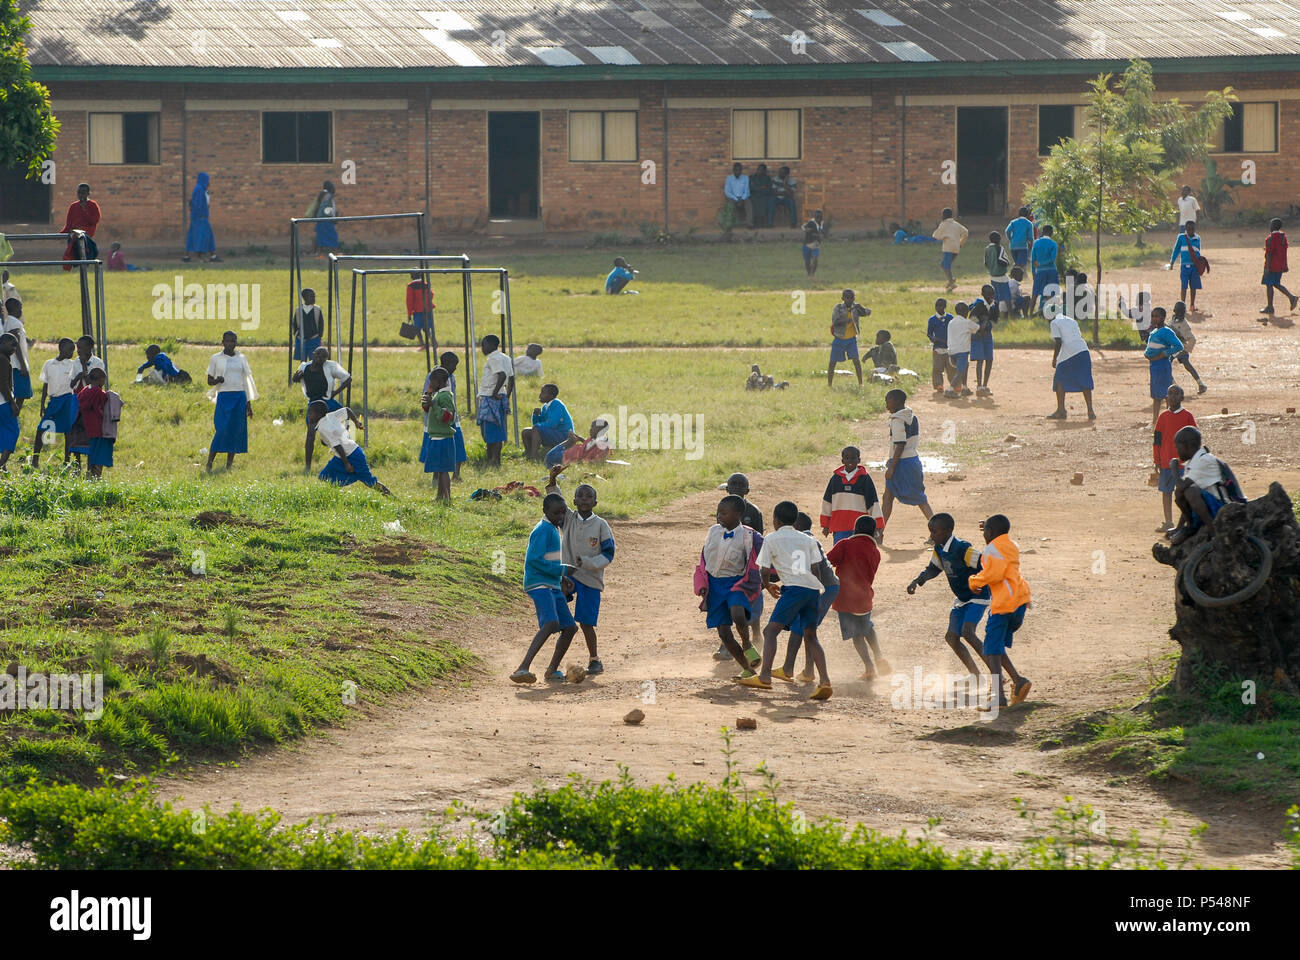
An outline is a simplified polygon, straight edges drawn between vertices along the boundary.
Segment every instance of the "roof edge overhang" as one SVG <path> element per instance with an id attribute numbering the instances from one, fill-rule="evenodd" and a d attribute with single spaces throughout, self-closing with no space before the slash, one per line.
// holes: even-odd
<path id="1" fill-rule="evenodd" d="M 33 65 L 33 77 L 40 82 L 86 81 L 204 83 L 468 83 L 488 81 L 519 82 L 580 82 L 700 80 L 814 80 L 962 78 L 1052 75 L 1056 74 L 1089 75 L 1123 72 L 1128 60 L 1039 60 L 968 62 L 903 62 L 836 64 L 650 65 L 610 67 L 606 65 L 418 68 L 277 68 L 71 65 L 65 66 Z M 1300 71 L 1300 54 L 1287 55 L 1157 58 L 1148 60 L 1157 74 L 1179 73 Z"/>

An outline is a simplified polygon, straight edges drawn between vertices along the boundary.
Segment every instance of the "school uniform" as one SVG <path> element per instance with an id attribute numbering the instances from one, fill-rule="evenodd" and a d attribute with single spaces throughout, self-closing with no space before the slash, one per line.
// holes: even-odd
<path id="1" fill-rule="evenodd" d="M 798 617 L 816 618 L 823 586 L 820 580 L 810 569 L 820 559 L 819 546 L 806 534 L 790 526 L 782 526 L 765 537 L 756 560 L 761 569 L 774 568 L 780 576 L 782 592 L 769 618 L 769 624 L 785 626 L 795 622 Z"/>
<path id="2" fill-rule="evenodd" d="M 1182 406 L 1175 410 L 1163 410 L 1157 419 L 1153 440 L 1153 457 L 1159 473 L 1157 486 L 1161 493 L 1172 493 L 1182 471 L 1170 467 L 1170 461 L 1178 457 L 1174 439 L 1179 430 L 1187 426 L 1197 426 L 1192 413 Z"/>
<path id="3" fill-rule="evenodd" d="M 101 466 L 110 468 L 114 465 L 113 454 L 120 424 L 123 402 L 119 394 L 111 390 L 106 392 L 106 399 L 101 426 L 101 435 L 97 438 L 92 438 L 87 462 L 93 466 Z"/>
<path id="4" fill-rule="evenodd" d="M 453 473 L 456 465 L 456 452 L 454 426 L 455 415 L 454 398 L 449 388 L 445 386 L 432 396 L 430 408 L 425 418 L 425 434 L 420 459 L 424 463 L 424 473 Z"/>
<path id="5" fill-rule="evenodd" d="M 613 535 L 608 523 L 594 512 L 585 519 L 575 509 L 566 509 L 566 515 L 562 530 L 562 559 L 565 564 L 575 567 L 569 575 L 574 587 L 574 618 L 577 623 L 592 626 L 597 625 L 604 580 L 604 568 L 614 559 L 615 547 Z M 579 557 L 583 563 L 577 565 Z"/>
<path id="6" fill-rule="evenodd" d="M 300 305 L 295 313 L 293 323 L 295 333 L 294 342 L 294 360 L 309 361 L 315 349 L 321 347 L 324 324 L 322 311 L 318 304 Z"/>
<path id="7" fill-rule="evenodd" d="M 346 486 L 358 481 L 372 487 L 377 481 L 370 468 L 365 453 L 348 432 L 349 410 L 345 406 L 322 417 L 318 422 L 316 428 L 317 437 L 330 449 L 332 454 L 325 466 L 318 475 L 318 479 L 341 486 Z M 344 465 L 344 460 L 354 468 L 349 473 Z M 339 458 L 337 448 L 343 449 L 344 458 Z"/>
<path id="8" fill-rule="evenodd" d="M 826 557 L 838 575 L 839 589 L 831 605 L 837 611 L 842 639 L 870 636 L 874 630 L 871 617 L 874 601 L 874 578 L 882 558 L 873 536 L 856 534 L 834 544 Z"/>
<path id="9" fill-rule="evenodd" d="M 564 629 L 577 626 L 560 587 L 566 566 L 562 563 L 563 548 L 560 530 L 543 517 L 535 526 L 529 536 L 524 565 L 524 589 L 534 603 L 539 630 L 551 625 Z"/>
<path id="10" fill-rule="evenodd" d="M 968 586 L 973 590 L 989 587 L 989 617 L 983 644 L 983 653 L 987 656 L 1004 654 L 1012 644 L 1014 633 L 1022 626 L 1026 610 L 1031 598 L 1029 587 L 1020 574 L 1019 547 L 1006 533 L 986 544 L 980 558 L 981 570 L 969 578 Z"/>
<path id="11" fill-rule="evenodd" d="M 1050 322 L 1049 328 L 1052 339 L 1061 339 L 1061 346 L 1058 352 L 1053 379 L 1053 391 L 1062 390 L 1067 393 L 1075 393 L 1093 389 L 1092 365 L 1090 351 L 1077 323 L 1073 318 L 1060 314 Z"/>
<path id="12" fill-rule="evenodd" d="M 418 330 L 432 330 L 433 324 L 433 312 L 435 308 L 431 287 L 426 281 L 418 279 L 409 282 L 406 287 L 406 308 L 412 325 Z"/>
<path id="13" fill-rule="evenodd" d="M 228 357 L 223 350 L 211 356 L 206 374 L 211 377 L 223 377 L 224 381 L 211 389 L 208 395 L 215 401 L 214 418 L 214 436 L 209 448 L 212 453 L 242 454 L 248 451 L 248 427 L 247 404 L 257 399 L 257 392 L 247 359 L 241 352 Z"/>
<path id="14" fill-rule="evenodd" d="M 318 370 L 311 362 L 304 362 L 299 365 L 298 372 L 302 374 L 300 383 L 308 408 L 314 401 L 322 401 L 326 403 L 329 412 L 338 411 L 343 405 L 333 396 L 340 385 L 350 379 L 350 375 L 342 365 L 333 360 L 326 360 Z"/>
<path id="15" fill-rule="evenodd" d="M 455 450 L 455 464 L 467 462 L 467 450 L 457 401 L 458 393 L 457 382 L 454 374 L 449 376 L 448 387 L 452 394 L 452 398 L 455 415 L 453 426 Z M 426 380 L 426 390 L 429 388 Z"/>
<path id="16" fill-rule="evenodd" d="M 972 338 L 979 328 L 978 322 L 970 318 L 957 315 L 948 323 L 948 357 L 959 374 L 963 377 L 967 374 L 971 357 L 971 348 Z"/>
<path id="17" fill-rule="evenodd" d="M 934 314 L 927 320 L 927 335 L 932 343 L 932 382 L 935 389 L 942 388 L 945 374 L 949 368 L 950 362 L 948 354 L 948 326 L 953 318 L 953 314 L 946 314 L 942 315 Z"/>
<path id="18" fill-rule="evenodd" d="M 1030 247 L 1033 240 L 1034 228 L 1032 221 L 1024 217 L 1018 217 L 1008 223 L 1005 233 L 1012 256 L 1015 265 L 1023 267 L 1028 264 Z"/>
<path id="19" fill-rule="evenodd" d="M 97 356 L 92 354 L 84 364 L 75 353 L 72 359 L 72 374 L 70 380 L 70 385 L 73 390 L 89 385 L 89 376 L 92 371 L 98 369 L 104 372 L 107 386 L 107 368 L 105 362 Z"/>
<path id="20" fill-rule="evenodd" d="M 934 239 L 941 241 L 942 247 L 941 265 L 943 270 L 949 270 L 959 251 L 962 243 L 966 240 L 970 231 L 951 217 L 940 222 L 932 235 Z"/>
<path id="21" fill-rule="evenodd" d="M 43 364 L 39 378 L 46 388 L 46 405 L 40 427 L 42 431 L 66 434 L 71 430 L 76 420 L 78 411 L 76 396 L 71 387 L 71 380 L 76 362 L 75 358 L 62 359 L 52 358 Z"/>
<path id="22" fill-rule="evenodd" d="M 840 582 L 819 541 L 809 533 L 803 532 L 810 542 L 812 551 L 809 555 L 809 564 L 820 563 L 819 572 L 815 575 L 819 580 L 822 590 L 816 606 L 811 612 L 806 609 L 792 620 L 788 627 L 789 631 L 795 636 L 800 636 L 810 629 L 815 629 L 821 625 L 839 594 Z"/>
<path id="23" fill-rule="evenodd" d="M 1164 399 L 1169 387 L 1173 384 L 1172 359 L 1183 351 L 1183 345 L 1175 333 L 1165 325 L 1151 330 L 1144 353 L 1149 362 L 1150 374 L 1149 394 L 1152 399 L 1159 400 Z"/>
<path id="24" fill-rule="evenodd" d="M 19 421 L 11 403 L 3 397 L 3 393 L 0 393 L 0 451 L 12 452 L 16 446 L 20 430 Z"/>
<path id="25" fill-rule="evenodd" d="M 499 349 L 486 357 L 478 386 L 478 410 L 476 419 L 486 444 L 504 443 L 507 439 L 506 421 L 509 414 L 507 394 L 510 379 L 514 374 L 513 362 L 505 353 Z M 498 393 L 494 394 L 495 385 L 498 375 L 503 373 L 506 377 Z"/>
<path id="26" fill-rule="evenodd" d="M 959 637 L 966 625 L 977 626 L 989 607 L 990 595 L 987 585 L 976 590 L 970 587 L 970 578 L 979 573 L 981 553 L 971 544 L 952 535 L 944 543 L 933 548 L 929 564 L 915 579 L 920 585 L 941 574 L 945 575 L 954 597 L 954 604 L 949 615 L 948 631 Z"/>
<path id="27" fill-rule="evenodd" d="M 160 352 L 137 368 L 137 374 L 144 374 L 147 370 L 146 379 L 159 383 L 164 383 L 180 381 L 189 382 L 189 375 L 175 366 L 174 362 L 164 353 Z"/>
<path id="28" fill-rule="evenodd" d="M 1034 241 L 1031 247 L 1031 263 L 1033 267 L 1033 280 L 1032 295 L 1039 298 L 1053 285 L 1059 286 L 1059 275 L 1056 264 L 1059 248 L 1057 243 L 1051 237 L 1043 236 Z"/>
<path id="29" fill-rule="evenodd" d="M 513 363 L 516 376 L 532 376 L 541 377 L 543 374 L 542 362 L 539 358 L 535 358 L 526 354 L 514 358 Z"/>
<path id="30" fill-rule="evenodd" d="M 3 326 L 3 332 L 12 334 L 18 342 L 16 354 L 21 360 L 21 364 L 12 362 L 13 392 L 15 399 L 30 399 L 34 396 L 30 375 L 30 362 L 28 348 L 28 340 L 22 319 L 6 313 Z"/>
<path id="31" fill-rule="evenodd" d="M 972 318 L 977 312 L 977 305 L 982 305 L 987 313 L 987 329 L 983 322 L 972 336 L 970 356 L 971 361 L 988 361 L 993 359 L 994 344 L 993 329 L 999 318 L 999 302 L 1008 302 L 1010 297 L 1009 289 L 1003 283 L 1000 290 L 996 290 L 1000 285 L 995 283 L 995 301 L 987 304 L 981 296 L 971 303 Z"/>
<path id="32" fill-rule="evenodd" d="M 761 582 L 756 582 L 757 554 L 765 538 L 743 523 L 729 531 L 720 524 L 715 524 L 708 530 L 695 576 L 695 590 L 706 584 L 709 590 L 700 607 L 706 612 L 706 627 L 711 629 L 733 622 L 733 609 L 742 609 L 749 620 L 757 623 L 756 599 L 762 595 Z"/>
<path id="33" fill-rule="evenodd" d="M 1197 235 L 1193 236 L 1189 241 L 1186 233 L 1180 233 L 1171 253 L 1170 262 L 1171 266 L 1176 258 L 1180 258 L 1180 283 L 1183 288 L 1191 290 L 1198 290 L 1202 288 L 1200 275 L 1195 265 L 1195 257 L 1201 254 L 1201 238 Z"/>
<path id="34" fill-rule="evenodd" d="M 634 272 L 621 266 L 615 266 L 607 276 L 605 283 L 605 292 L 612 295 L 620 293 L 635 276 Z"/>
<path id="35" fill-rule="evenodd" d="M 910 408 L 906 407 L 890 415 L 888 424 L 891 459 L 895 443 L 904 443 L 902 455 L 894 466 L 892 475 L 886 479 L 886 489 L 900 502 L 906 505 L 915 506 L 929 503 L 925 493 L 922 463 L 918 454 L 919 434 L 919 420 Z"/>
<path id="36" fill-rule="evenodd" d="M 563 402 L 557 397 L 541 405 L 539 412 L 532 415 L 532 425 L 540 437 L 543 446 L 550 448 L 567 440 L 574 424 L 572 418 Z"/>
<path id="37" fill-rule="evenodd" d="M 1008 281 L 1008 287 L 1010 295 L 1010 301 L 1012 310 L 1017 312 L 1027 310 L 1029 305 L 1029 298 L 1023 294 L 1022 289 L 1021 282 L 1012 276 Z"/>
<path id="38" fill-rule="evenodd" d="M 1213 519 L 1229 498 L 1223 486 L 1223 468 L 1220 461 L 1202 445 L 1182 467 L 1182 478 L 1193 482 L 1200 491 L 1206 506 Z M 1193 511 L 1191 523 L 1194 530 L 1202 523 Z"/>
<path id="39" fill-rule="evenodd" d="M 874 519 L 877 529 L 883 529 L 883 513 L 874 484 L 865 468 L 860 464 L 850 473 L 844 465 L 837 468 L 828 482 L 821 509 L 820 526 L 832 533 L 833 543 L 852 536 L 857 519 L 864 515 L 869 515 Z"/>
<path id="40" fill-rule="evenodd" d="M 1270 232 L 1265 244 L 1266 266 L 1261 282 L 1265 286 L 1282 286 L 1282 275 L 1288 271 L 1288 239 L 1283 231 L 1279 230 Z"/>
<path id="41" fill-rule="evenodd" d="M 103 427 L 108 396 L 107 392 L 97 387 L 87 386 L 76 390 L 81 431 L 84 435 L 85 443 L 70 448 L 72 452 L 87 455 L 90 465 L 112 466 L 112 446 L 103 444 Z"/>

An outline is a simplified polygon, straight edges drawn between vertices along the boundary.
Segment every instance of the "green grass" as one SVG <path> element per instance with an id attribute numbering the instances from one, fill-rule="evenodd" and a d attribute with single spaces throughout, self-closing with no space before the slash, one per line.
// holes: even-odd
<path id="1" fill-rule="evenodd" d="M 815 285 L 805 277 L 798 243 L 693 244 L 622 251 L 602 250 L 522 253 L 512 250 L 470 251 L 475 266 L 503 266 L 510 270 L 513 331 L 518 354 L 529 340 L 552 346 L 634 346 L 705 345 L 826 347 L 830 312 L 843 287 L 851 286 L 874 312 L 866 322 L 869 334 L 879 327 L 890 328 L 899 347 L 925 347 L 924 325 L 944 287 L 935 246 L 895 245 L 887 240 L 844 240 L 827 243 Z M 143 345 L 166 335 L 186 343 L 215 344 L 223 329 L 234 327 L 248 344 L 285 344 L 290 311 L 287 262 L 260 257 L 218 265 L 166 263 L 148 272 L 109 275 L 106 279 L 106 306 L 110 341 Z M 258 284 L 260 312 L 258 329 L 244 330 L 233 320 L 215 316 L 157 319 L 153 287 L 162 283 L 167 304 L 178 275 L 186 283 Z M 68 334 L 52 320 L 79 316 L 76 282 L 58 270 L 21 273 L 14 278 L 24 297 L 29 333 L 44 341 Z M 368 294 L 370 342 L 401 345 L 397 327 L 405 318 L 404 275 L 371 278 Z M 464 339 L 459 283 L 450 277 L 434 277 L 440 340 Z M 974 298 L 987 278 L 982 269 L 982 243 L 972 242 L 954 264 L 960 291 L 946 299 Z M 605 297 L 602 283 L 616 252 L 625 252 L 642 274 L 634 284 L 640 296 Z M 1114 269 L 1160 258 L 1163 249 L 1116 240 L 1103 245 L 1105 267 Z M 1019 319 L 1006 323 L 996 336 L 1004 344 L 1050 345 L 1045 323 Z M 475 323 L 479 337 L 494 330 L 491 278 L 475 277 Z M 1129 323 L 1105 321 L 1100 331 L 1103 344 L 1138 344 Z M 328 280 L 321 261 L 307 260 L 302 283 L 315 288 L 323 305 Z M 343 311 L 346 324 L 350 308 L 351 276 L 345 273 Z"/>

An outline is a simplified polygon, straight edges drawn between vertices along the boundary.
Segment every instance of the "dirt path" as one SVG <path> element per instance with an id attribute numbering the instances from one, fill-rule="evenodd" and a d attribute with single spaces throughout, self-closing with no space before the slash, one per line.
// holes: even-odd
<path id="1" fill-rule="evenodd" d="M 418 827 L 456 798 L 488 809 L 538 782 L 560 784 L 570 771 L 604 779 L 624 763 L 643 781 L 721 779 L 719 728 L 745 715 L 758 718 L 758 730 L 737 734 L 738 757 L 747 769 L 765 760 L 807 816 L 832 815 L 894 833 L 942 817 L 937 836 L 957 845 L 1009 846 L 1027 833 L 1012 798 L 1047 812 L 1070 794 L 1102 811 L 1110 828 L 1154 837 L 1158 820 L 1168 819 L 1176 845 L 1199 821 L 1210 823 L 1199 849 L 1206 862 L 1279 866 L 1279 816 L 1224 800 L 1184 798 L 1061 759 L 1060 753 L 1039 748 L 1044 733 L 1068 717 L 1132 701 L 1164 670 L 1157 660 L 1170 652 L 1172 572 L 1150 559 L 1160 497 L 1144 483 L 1151 464 L 1146 364 L 1137 353 L 1094 353 L 1098 422 L 1050 423 L 1050 356 L 1042 351 L 999 351 L 992 383 L 996 397 L 975 404 L 935 401 L 924 384 L 912 403 L 922 421 L 923 452 L 956 458 L 963 480 L 927 480 L 931 502 L 957 516 L 960 534 L 976 538 L 975 521 L 992 512 L 1008 512 L 1036 602 L 1014 649 L 1015 663 L 1035 684 L 1027 706 L 982 724 L 966 711 L 892 709 L 890 681 L 860 682 L 858 662 L 830 617 L 825 635 L 836 694 L 826 705 L 807 702 L 808 688 L 778 684 L 771 693 L 748 692 L 728 682 L 734 668 L 710 660 L 715 645 L 690 594 L 690 573 L 719 495 L 713 489 L 693 494 L 646 518 L 614 525 L 619 554 L 609 572 L 602 616 L 603 677 L 574 686 L 517 689 L 505 681 L 534 627 L 526 607 L 462 640 L 482 657 L 492 675 L 446 683 L 346 729 L 250 759 L 235 769 L 203 769 L 163 784 L 163 794 L 219 808 L 273 806 L 292 821 L 332 812 L 339 826 L 366 829 Z M 1300 482 L 1300 419 L 1283 411 L 1296 403 L 1300 358 L 1295 331 L 1256 324 L 1258 254 L 1245 249 L 1217 251 L 1195 358 L 1212 392 L 1188 405 L 1208 429 L 1207 444 L 1230 461 L 1253 496 L 1274 478 L 1293 491 Z M 952 599 L 940 579 L 909 598 L 903 587 L 927 562 L 921 513 L 901 506 L 893 519 L 877 584 L 876 618 L 883 647 L 896 672 L 955 673 L 959 668 L 940 637 Z M 792 498 L 814 513 L 834 459 L 804 469 L 754 475 L 751 498 L 768 513 L 778 499 Z M 882 459 L 887 447 L 883 417 L 858 424 L 844 440 L 861 444 L 868 459 Z M 1108 280 L 1154 282 L 1157 303 L 1168 303 L 1169 274 L 1118 272 Z M 936 441 L 943 420 L 955 421 L 958 445 L 946 448 Z M 624 726 L 621 717 L 637 705 L 648 715 L 641 727 Z M 1256 445 L 1240 440 L 1246 419 L 1256 423 Z M 586 662 L 580 640 L 569 662 Z M 1086 476 L 1082 487 L 1068 483 L 1077 470 Z M 1233 416 L 1206 419 L 1226 407 Z"/>

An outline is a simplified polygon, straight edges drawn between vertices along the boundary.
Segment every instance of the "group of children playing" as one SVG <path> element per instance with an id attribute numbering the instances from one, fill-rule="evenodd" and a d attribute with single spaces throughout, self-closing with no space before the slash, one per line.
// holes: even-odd
<path id="1" fill-rule="evenodd" d="M 984 284 L 980 297 L 969 304 L 961 300 L 955 304 L 952 313 L 947 312 L 947 299 L 936 299 L 934 313 L 927 321 L 926 335 L 931 345 L 932 360 L 931 377 L 934 391 L 950 399 L 962 398 L 971 396 L 992 397 L 989 381 L 993 365 L 994 344 L 993 330 L 1001 315 L 1002 307 L 992 284 Z M 975 390 L 969 387 L 970 364 L 975 364 Z M 947 375 L 947 387 L 943 380 Z"/>

